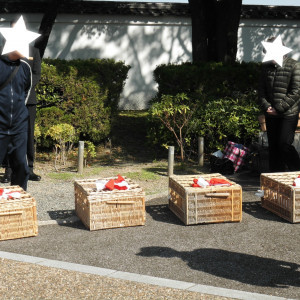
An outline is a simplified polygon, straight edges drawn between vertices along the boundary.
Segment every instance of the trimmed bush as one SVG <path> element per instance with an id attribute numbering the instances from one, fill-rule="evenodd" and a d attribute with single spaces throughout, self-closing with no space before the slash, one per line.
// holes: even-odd
<path id="1" fill-rule="evenodd" d="M 49 147 L 54 143 L 45 135 L 49 128 L 60 123 L 66 123 L 70 124 L 75 128 L 77 137 L 83 140 L 88 140 L 96 144 L 102 141 L 110 134 L 112 117 L 116 114 L 121 92 L 124 86 L 128 71 L 131 68 L 122 62 L 116 62 L 113 60 L 105 59 L 73 60 L 69 61 L 56 59 L 44 59 L 42 63 L 42 74 L 41 79 L 36 89 L 38 102 L 37 123 L 41 132 L 40 142 L 39 146 L 45 147 Z"/>
<path id="2" fill-rule="evenodd" d="M 206 153 L 210 153 L 219 149 L 223 149 L 225 144 L 230 140 L 236 142 L 246 145 L 250 145 L 257 136 L 259 131 L 258 114 L 259 116 L 260 111 L 252 94 L 245 95 L 241 95 L 238 99 L 229 97 L 217 99 L 206 103 L 206 105 L 199 108 L 194 115 L 192 121 L 190 135 L 195 140 L 192 147 L 197 147 L 196 138 L 199 136 L 205 137 L 205 149 Z"/>
<path id="3" fill-rule="evenodd" d="M 158 85 L 158 89 L 157 98 L 161 97 L 162 94 L 167 95 L 175 95 L 179 93 L 185 93 L 191 97 L 198 98 L 202 98 L 204 94 L 207 100 L 223 97 L 230 96 L 236 92 L 243 93 L 247 93 L 257 89 L 259 70 L 260 66 L 256 63 L 239 63 L 237 62 L 232 64 L 209 62 L 211 63 L 199 63 L 195 64 L 187 62 L 188 63 L 176 64 L 164 64 L 157 67 L 154 71 L 154 78 Z"/>
<path id="4" fill-rule="evenodd" d="M 51 147 L 53 145 L 53 141 L 48 137 L 47 133 L 50 128 L 55 125 L 62 123 L 66 123 L 70 124 L 71 122 L 71 115 L 67 114 L 66 115 L 62 109 L 55 106 L 51 106 L 49 107 L 41 108 L 37 110 L 36 124 L 38 127 L 40 131 L 40 135 L 38 140 L 37 141 L 38 145 L 47 148 Z"/>
<path id="5" fill-rule="evenodd" d="M 168 97 L 182 93 L 186 94 L 188 98 L 188 102 L 193 103 L 197 108 L 190 121 L 189 129 L 185 137 L 185 152 L 189 155 L 197 155 L 197 140 L 199 135 L 205 137 L 205 152 L 208 153 L 222 148 L 230 140 L 248 145 L 256 138 L 259 131 L 259 124 L 256 118 L 260 112 L 257 100 L 257 90 L 259 78 L 260 64 L 256 63 L 236 63 L 232 64 L 214 63 L 184 63 L 179 65 L 171 64 L 158 66 L 154 72 L 154 77 L 158 85 L 158 93 L 152 100 L 151 104 L 154 108 L 158 102 L 159 104 L 168 94 Z M 150 128 L 148 132 L 148 137 L 158 145 L 175 144 L 174 138 L 169 134 L 161 123 L 152 118 L 150 124 Z"/>

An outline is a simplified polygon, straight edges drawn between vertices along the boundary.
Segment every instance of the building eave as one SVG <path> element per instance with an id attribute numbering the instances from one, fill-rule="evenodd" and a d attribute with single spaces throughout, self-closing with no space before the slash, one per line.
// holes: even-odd
<path id="1" fill-rule="evenodd" d="M 89 14 L 112 15 L 158 16 L 179 16 L 190 17 L 190 11 L 189 4 L 181 3 L 138 2 L 102 1 L 84 1 L 80 0 L 70 2 L 72 1 L 60 1 L 60 5 L 58 9 L 58 13 L 63 14 Z M 300 6 L 274 6 L 252 5 L 242 5 L 241 19 L 300 19 Z M 49 8 L 51 1 L 47 0 L 27 0 L 23 1 L 19 0 L 0 0 L 0 14 L 10 13 L 14 14 L 35 13 L 45 13 Z"/>
<path id="2" fill-rule="evenodd" d="M 189 6 L 188 4 L 174 3 L 154 3 L 148 2 L 144 3 L 136 2 L 101 1 L 77 1 L 70 3 L 69 1 L 61 2 L 58 8 L 58 13 L 71 14 L 91 14 L 114 15 L 139 15 L 162 16 L 166 15 L 179 16 L 190 16 Z M 3 3 L 1 6 L 0 13 L 43 13 L 48 10 L 50 4 L 45 1 L 39 2 L 33 0 L 21 2 L 14 0 Z"/>
<path id="3" fill-rule="evenodd" d="M 243 5 L 242 9 L 241 18 L 246 19 L 286 19 L 295 20 L 300 19 L 300 6 L 274 6 L 252 5 Z"/>

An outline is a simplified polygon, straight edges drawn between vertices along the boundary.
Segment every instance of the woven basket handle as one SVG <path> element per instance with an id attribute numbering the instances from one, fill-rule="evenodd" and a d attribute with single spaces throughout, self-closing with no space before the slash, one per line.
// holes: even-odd
<path id="1" fill-rule="evenodd" d="M 208 193 L 204 195 L 207 197 L 226 197 L 230 196 L 230 193 Z"/>
<path id="2" fill-rule="evenodd" d="M 21 215 L 24 213 L 21 211 L 17 212 L 10 212 L 0 213 L 0 216 L 4 216 L 15 215 Z"/>
<path id="3" fill-rule="evenodd" d="M 134 201 L 130 201 L 122 200 L 124 201 L 120 200 L 122 201 L 114 200 L 109 200 L 111 201 L 106 201 L 106 204 L 133 204 L 136 202 Z"/>

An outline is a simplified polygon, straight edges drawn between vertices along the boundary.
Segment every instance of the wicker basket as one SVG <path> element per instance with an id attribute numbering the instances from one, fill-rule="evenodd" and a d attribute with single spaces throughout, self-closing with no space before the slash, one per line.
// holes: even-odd
<path id="1" fill-rule="evenodd" d="M 263 173 L 260 178 L 261 188 L 264 192 L 261 203 L 264 208 L 287 220 L 292 223 L 296 223 L 300 222 L 300 187 L 296 187 L 292 186 L 293 182 L 300 174 L 300 172 L 285 172 L 283 173 Z"/>
<path id="2" fill-rule="evenodd" d="M 202 178 L 208 181 L 212 178 L 220 178 L 225 179 L 231 183 L 231 186 L 212 186 L 204 188 L 192 187 L 193 179 L 200 177 L 197 175 L 171 176 L 169 179 L 169 191 L 170 195 L 169 200 L 169 209 L 186 225 L 205 223 L 234 222 L 242 220 L 242 190 L 241 186 L 229 180 L 218 173 L 211 174 L 201 175 Z"/>
<path id="3" fill-rule="evenodd" d="M 3 189 L 8 189 L 13 192 L 21 192 L 21 198 L 11 199 L 0 199 L 0 240 L 4 240 L 22 238 L 26 237 L 35 236 L 38 234 L 37 216 L 36 209 L 36 202 L 33 197 L 32 197 L 19 186 L 0 187 Z"/>
<path id="4" fill-rule="evenodd" d="M 143 225 L 145 224 L 145 193 L 140 187 L 131 180 L 125 177 L 124 178 L 129 185 L 129 190 L 96 191 L 96 180 L 105 180 L 116 179 L 114 178 L 107 178 L 83 180 L 78 180 L 74 182 L 75 194 L 75 210 L 78 217 L 79 217 L 86 227 L 93 230 Z"/>

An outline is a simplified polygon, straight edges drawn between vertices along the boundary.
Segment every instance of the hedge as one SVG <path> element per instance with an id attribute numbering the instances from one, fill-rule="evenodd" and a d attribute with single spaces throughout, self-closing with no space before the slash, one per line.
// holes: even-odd
<path id="1" fill-rule="evenodd" d="M 257 120 L 260 111 L 257 99 L 257 91 L 259 79 L 260 63 L 235 63 L 231 64 L 217 63 L 188 63 L 161 65 L 156 68 L 154 72 L 154 76 L 155 80 L 158 84 L 158 92 L 151 102 L 152 105 L 150 110 L 155 103 L 163 101 L 165 95 L 170 95 L 175 96 L 183 93 L 187 96 L 188 102 L 192 103 L 195 112 L 186 129 L 187 131 L 185 138 L 185 153 L 197 155 L 197 140 L 199 135 L 205 137 L 205 152 L 210 153 L 218 149 L 222 149 L 229 139 L 249 146 L 256 138 L 259 131 L 259 124 Z M 150 118 L 150 125 L 148 133 L 149 140 L 153 141 L 157 146 L 164 145 L 176 144 L 172 135 L 157 118 Z"/>
<path id="2" fill-rule="evenodd" d="M 52 59 L 44 59 L 42 63 L 42 74 L 41 79 L 36 88 L 37 94 L 37 116 L 36 123 L 39 127 L 41 134 L 38 145 L 44 147 L 49 147 L 53 144 L 45 134 L 51 126 L 62 123 L 67 123 L 75 127 L 77 138 L 89 141 L 94 143 L 98 143 L 105 139 L 110 133 L 111 127 L 111 119 L 116 115 L 121 92 L 122 92 L 130 66 L 126 65 L 122 62 L 109 59 L 68 60 Z"/>

